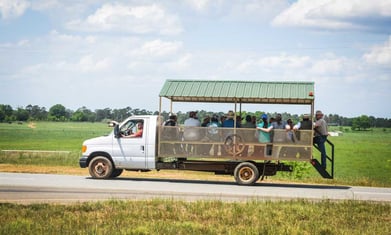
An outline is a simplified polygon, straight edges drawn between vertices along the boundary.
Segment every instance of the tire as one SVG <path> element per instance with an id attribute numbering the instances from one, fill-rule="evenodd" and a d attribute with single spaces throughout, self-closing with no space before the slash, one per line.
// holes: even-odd
<path id="1" fill-rule="evenodd" d="M 110 178 L 115 178 L 121 175 L 123 171 L 123 169 L 114 169 L 111 175 L 110 174 Z"/>
<path id="2" fill-rule="evenodd" d="M 259 178 L 260 177 L 258 168 L 252 163 L 250 162 L 243 162 L 239 164 L 238 164 L 235 169 L 234 172 L 234 177 L 236 182 L 240 185 L 253 185 Z"/>
<path id="3" fill-rule="evenodd" d="M 100 156 L 96 156 L 98 157 L 93 158 L 90 163 L 89 166 L 89 172 L 93 179 L 106 179 L 110 178 L 113 173 L 113 165 L 111 161 L 106 157 Z"/>

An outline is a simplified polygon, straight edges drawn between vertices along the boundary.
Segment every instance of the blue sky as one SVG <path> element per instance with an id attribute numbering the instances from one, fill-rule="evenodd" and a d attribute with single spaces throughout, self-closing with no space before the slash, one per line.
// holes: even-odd
<path id="1" fill-rule="evenodd" d="M 391 15 L 391 0 L 362 1 L 358 0 L 302 0 L 296 1 L 274 0 L 257 0 L 239 1 L 217 0 L 152 1 L 148 0 L 127 1 L 75 0 L 0 0 L 0 103 L 16 107 L 36 104 L 48 108 L 58 103 L 74 110 L 83 106 L 93 110 L 99 108 L 122 108 L 127 106 L 152 110 L 158 110 L 158 93 L 166 79 L 195 79 L 285 81 L 315 81 L 316 109 L 353 118 L 362 114 L 391 118 Z M 296 107 L 251 105 L 244 109 L 300 113 L 306 111 Z M 176 106 L 181 111 L 206 107 L 200 104 Z M 210 106 L 217 111 L 224 111 L 227 107 Z"/>

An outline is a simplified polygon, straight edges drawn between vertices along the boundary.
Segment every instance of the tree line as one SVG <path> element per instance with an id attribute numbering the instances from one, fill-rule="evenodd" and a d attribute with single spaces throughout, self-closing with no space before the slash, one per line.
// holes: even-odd
<path id="1" fill-rule="evenodd" d="M 37 105 L 28 105 L 24 107 L 19 107 L 13 110 L 12 106 L 5 104 L 0 104 L 0 122 L 12 122 L 16 121 L 20 122 L 33 121 L 61 121 L 84 122 L 103 122 L 111 120 L 121 121 L 132 115 L 158 115 L 158 111 L 151 111 L 143 109 L 127 107 L 126 108 L 114 109 L 108 108 L 91 110 L 84 106 L 80 107 L 75 111 L 67 108 L 61 104 L 54 105 L 47 110 L 45 107 L 41 107 Z M 350 118 L 345 117 L 335 114 L 327 114 L 324 118 L 330 125 L 341 126 L 351 126 L 353 130 L 365 130 L 372 127 L 391 128 L 391 119 L 385 118 L 379 118 L 372 116 L 362 115 L 358 117 Z M 282 113 L 283 120 L 292 119 L 294 123 L 300 122 L 301 116 L 296 114 Z M 199 110 L 198 113 L 198 117 L 202 120 L 204 117 L 216 114 L 221 116 L 226 114 L 222 112 L 215 113 L 203 110 Z M 259 118 L 264 112 L 260 111 L 254 112 L 247 112 L 243 111 L 241 115 L 243 120 L 247 114 Z M 183 112 L 176 113 L 179 123 L 183 123 L 188 116 L 188 113 Z M 163 111 L 161 115 L 163 116 L 165 120 L 169 118 L 169 112 Z M 275 116 L 277 113 L 268 113 L 269 116 Z"/>

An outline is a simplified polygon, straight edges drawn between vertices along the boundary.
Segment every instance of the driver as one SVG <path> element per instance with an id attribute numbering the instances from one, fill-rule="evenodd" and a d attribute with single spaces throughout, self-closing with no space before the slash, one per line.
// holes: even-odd
<path id="1" fill-rule="evenodd" d="M 137 132 L 129 135 L 128 136 L 122 135 L 122 137 L 127 138 L 141 138 L 143 134 L 143 124 L 142 122 L 138 122 L 137 125 Z"/>

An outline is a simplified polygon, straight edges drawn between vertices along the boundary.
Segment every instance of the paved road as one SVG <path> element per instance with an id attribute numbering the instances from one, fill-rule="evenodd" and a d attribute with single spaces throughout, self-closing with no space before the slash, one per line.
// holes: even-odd
<path id="1" fill-rule="evenodd" d="M 352 187 L 316 185 L 260 183 L 254 186 L 241 186 L 237 185 L 233 182 L 222 182 L 187 180 L 147 179 L 131 178 L 120 178 L 109 180 L 95 180 L 85 176 L 54 175 L 42 174 L 0 173 L 0 202 L 36 203 L 39 202 L 58 202 L 93 201 L 107 199 L 139 199 L 162 198 L 170 198 L 188 200 L 207 199 L 212 200 L 216 199 L 228 201 L 265 200 L 280 200 L 299 199 L 320 200 L 324 199 L 339 200 L 347 200 L 345 199 L 391 202 L 391 188 Z"/>

